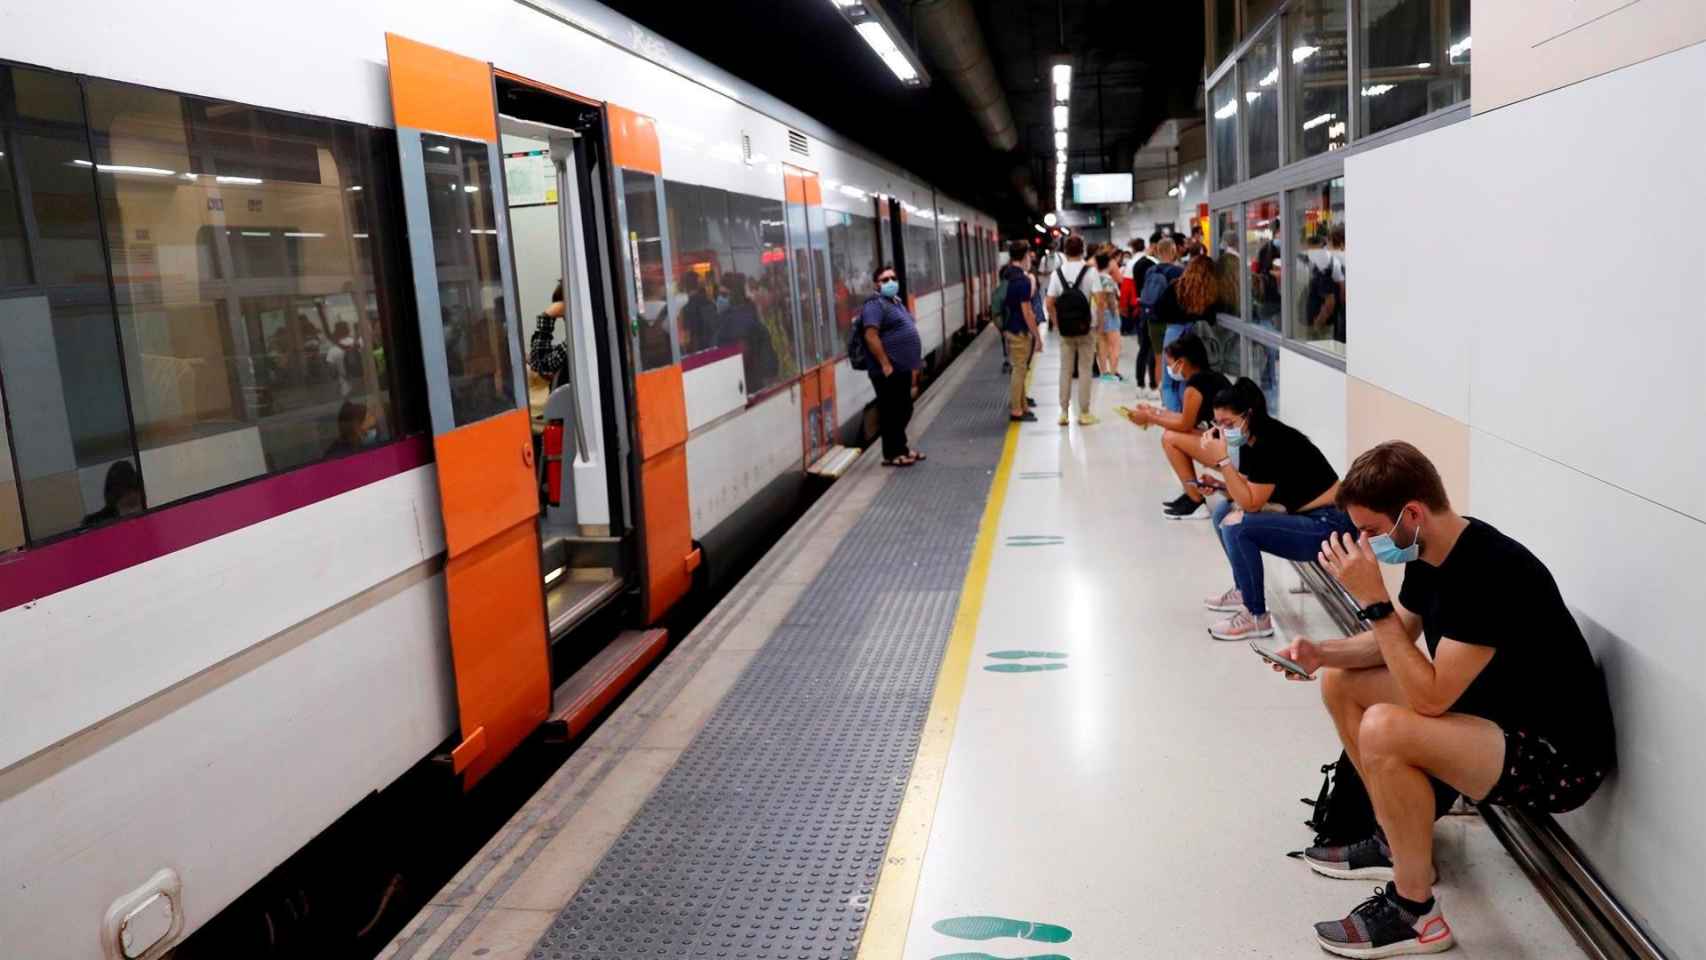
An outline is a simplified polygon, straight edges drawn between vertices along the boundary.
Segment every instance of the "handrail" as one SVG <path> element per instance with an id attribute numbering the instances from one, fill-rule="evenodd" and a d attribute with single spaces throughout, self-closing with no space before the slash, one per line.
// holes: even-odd
<path id="1" fill-rule="evenodd" d="M 1566 925 L 1567 929 L 1593 960 L 1668 960 L 1665 955 L 1598 878 L 1582 851 L 1550 815 L 1491 804 L 1475 804 L 1483 819 Z M 1343 587 L 1314 561 L 1293 562 L 1298 574 L 1339 628 L 1349 635 L 1369 628 L 1357 615 L 1358 607 Z"/>

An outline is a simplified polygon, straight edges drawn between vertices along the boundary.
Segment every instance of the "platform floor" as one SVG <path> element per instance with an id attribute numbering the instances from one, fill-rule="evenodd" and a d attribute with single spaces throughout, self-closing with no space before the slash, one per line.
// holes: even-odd
<path id="1" fill-rule="evenodd" d="M 1041 422 L 1003 430 L 998 350 L 987 335 L 953 366 L 921 405 L 915 431 L 932 460 L 907 472 L 860 461 L 381 955 L 396 958 L 786 957 L 943 958 L 1057 956 L 1077 958 L 1319 958 L 1309 922 L 1337 917 L 1370 892 L 1364 885 L 1320 879 L 1283 854 L 1309 840 L 1298 797 L 1312 793 L 1337 746 L 1313 686 L 1284 683 L 1243 646 L 1210 640 L 1199 598 L 1227 586 L 1226 564 L 1205 521 L 1164 521 L 1158 504 L 1176 492 L 1152 432 L 1140 432 L 1111 413 L 1136 395 L 1128 384 L 1097 384 L 1096 427 L 1055 426 L 1056 352 L 1046 351 L 1033 382 Z M 802 611 L 827 609 L 825 590 L 845 589 L 874 517 L 920 496 L 943 510 L 939 487 L 950 475 L 985 515 L 937 521 L 942 556 L 926 560 L 933 602 L 909 602 L 872 619 L 883 635 L 922 647 L 891 677 L 894 658 L 859 661 L 864 680 L 888 678 L 895 709 L 881 722 L 892 739 L 897 718 L 918 728 L 914 763 L 889 772 L 895 744 L 866 742 L 870 726 L 818 702 L 830 724 L 752 726 L 749 743 L 724 743 L 745 700 L 769 691 L 779 663 L 814 654 L 823 673 L 791 676 L 800 698 L 839 675 L 811 646 Z M 1477 817 L 1450 817 L 1439 825 L 1441 894 L 1464 958 L 1557 958 L 1582 955 L 1560 923 Z M 793 800 L 771 803 L 780 783 L 746 762 L 785 755 L 790 728 L 804 741 L 842 731 L 841 746 L 875 778 L 855 783 L 820 782 Z M 970 915 L 1058 925 L 1072 935 L 1061 943 L 971 938 L 938 932 L 937 923 Z M 1277 563 L 1267 591 L 1283 631 L 1331 631 L 1328 618 Z M 751 794 L 692 809 L 690 788 L 708 760 L 751 770 Z M 724 841 L 683 847 L 657 829 L 693 820 Z M 727 900 L 689 903 L 693 881 L 726 879 Z M 842 884 L 799 896 L 821 867 Z M 858 825 L 848 833 L 835 818 L 852 811 Z"/>

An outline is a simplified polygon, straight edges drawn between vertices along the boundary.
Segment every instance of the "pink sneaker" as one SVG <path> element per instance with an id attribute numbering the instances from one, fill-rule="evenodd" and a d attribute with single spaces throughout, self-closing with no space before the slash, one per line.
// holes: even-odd
<path id="1" fill-rule="evenodd" d="M 1273 636 L 1275 632 L 1272 623 L 1271 615 L 1254 616 L 1247 611 L 1241 609 L 1228 618 L 1218 622 L 1209 628 L 1209 633 L 1217 640 L 1230 641 Z"/>
<path id="2" fill-rule="evenodd" d="M 1209 597 L 1204 600 L 1204 607 L 1210 611 L 1232 613 L 1245 609 L 1241 592 L 1238 588 L 1234 587 L 1221 594 Z"/>

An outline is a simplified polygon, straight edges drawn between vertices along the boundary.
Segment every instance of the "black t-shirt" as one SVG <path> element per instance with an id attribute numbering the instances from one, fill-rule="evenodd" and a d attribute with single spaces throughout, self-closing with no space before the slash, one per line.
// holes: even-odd
<path id="1" fill-rule="evenodd" d="M 1284 507 L 1288 512 L 1295 513 L 1322 495 L 1338 481 L 1338 475 L 1319 448 L 1300 431 L 1270 417 L 1259 428 L 1259 432 L 1240 449 L 1237 468 L 1249 482 L 1275 485 L 1270 501 Z"/>
<path id="2" fill-rule="evenodd" d="M 1577 622 L 1568 609 L 1549 570 L 1528 549 L 1484 522 L 1472 519 L 1439 568 L 1418 560 L 1407 564 L 1398 602 L 1421 618 L 1429 655 L 1436 653 L 1441 638 L 1495 648 L 1495 655 L 1449 710 L 1490 719 L 1506 730 L 1547 737 L 1559 750 L 1594 766 L 1609 766 L 1614 750 L 1612 719 L 1603 679 Z"/>
<path id="3" fill-rule="evenodd" d="M 1196 389 L 1201 396 L 1201 402 L 1198 408 L 1196 426 L 1200 429 L 1206 429 L 1213 425 L 1213 404 L 1216 397 L 1220 392 L 1230 386 L 1230 382 L 1223 374 L 1210 370 L 1199 370 L 1185 381 L 1184 389 Z"/>
<path id="4" fill-rule="evenodd" d="M 1202 313 L 1189 313 L 1178 300 L 1177 291 L 1177 283 L 1172 283 L 1155 304 L 1155 316 L 1167 324 L 1194 324 L 1198 322 L 1213 323 L 1216 319 L 1216 308 L 1212 302 Z"/>
<path id="5" fill-rule="evenodd" d="M 1007 333 L 1024 334 L 1029 333 L 1029 328 L 1024 319 L 1022 306 L 1031 301 L 1031 278 L 1021 267 L 1010 264 L 1002 269 L 1001 279 L 1008 283 L 1003 312 L 1003 328 Z"/>

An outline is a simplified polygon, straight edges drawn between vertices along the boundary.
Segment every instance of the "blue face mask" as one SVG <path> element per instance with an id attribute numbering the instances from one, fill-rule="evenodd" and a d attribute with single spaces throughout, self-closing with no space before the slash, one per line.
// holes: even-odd
<path id="1" fill-rule="evenodd" d="M 1402 523 L 1402 510 L 1399 519 L 1388 533 L 1379 535 L 1370 539 L 1370 546 L 1377 560 L 1382 563 L 1391 565 L 1406 564 L 1419 558 L 1419 537 L 1420 531 L 1418 526 L 1410 546 L 1402 548 L 1397 547 L 1391 535 Z"/>
<path id="2" fill-rule="evenodd" d="M 362 438 L 363 445 L 371 445 L 377 442 L 380 434 L 376 426 L 365 431 Z"/>
<path id="3" fill-rule="evenodd" d="M 716 300 L 716 304 L 719 311 L 726 311 L 730 304 L 729 298 L 725 295 L 719 294 Z"/>
<path id="4" fill-rule="evenodd" d="M 880 284 L 879 291 L 882 296 L 892 298 L 897 297 L 899 292 L 900 287 L 897 280 L 890 280 Z"/>
<path id="5" fill-rule="evenodd" d="M 1165 372 L 1168 378 L 1175 381 L 1183 382 L 1185 378 L 1178 374 L 1175 370 L 1172 365 L 1164 365 Z"/>
<path id="6" fill-rule="evenodd" d="M 1243 429 L 1238 427 L 1227 427 L 1222 429 L 1222 435 L 1230 451 L 1235 450 L 1243 445 L 1246 439 Z"/>

